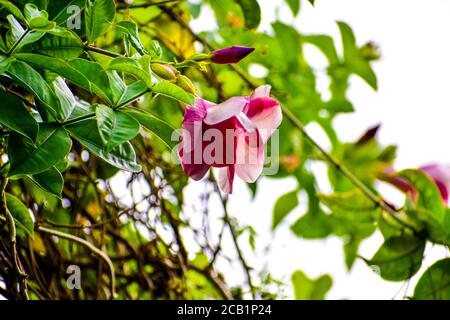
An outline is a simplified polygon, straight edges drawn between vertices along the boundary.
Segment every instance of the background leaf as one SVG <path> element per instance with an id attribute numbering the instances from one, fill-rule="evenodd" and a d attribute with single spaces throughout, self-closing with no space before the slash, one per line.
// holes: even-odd
<path id="1" fill-rule="evenodd" d="M 24 238 L 26 234 L 33 236 L 34 234 L 34 222 L 32 218 L 28 208 L 15 196 L 9 193 L 6 193 L 6 201 L 7 207 L 14 219 L 16 224 L 17 230 L 17 236 Z"/>
<path id="2" fill-rule="evenodd" d="M 59 162 L 69 153 L 72 143 L 64 128 L 48 124 L 41 124 L 39 130 L 38 136 L 35 143 L 22 136 L 15 134 L 11 134 L 9 141 L 8 155 L 10 160 L 11 166 L 9 176 L 29 174 L 32 175 L 46 171 Z"/>
<path id="3" fill-rule="evenodd" d="M 89 43 L 93 43 L 99 37 L 105 33 L 110 27 L 114 21 L 115 15 L 115 5 L 114 0 L 86 0 L 86 11 L 85 15 L 86 27 L 87 38 Z"/>
<path id="4" fill-rule="evenodd" d="M 429 268 L 426 271 L 419 280 L 415 288 L 413 298 L 420 300 L 450 300 L 450 259 L 449 258 L 438 261 Z"/>
<path id="5" fill-rule="evenodd" d="M 381 273 L 380 275 L 383 279 L 391 281 L 402 281 L 410 278 L 419 270 L 422 263 L 423 254 L 425 247 L 425 243 L 423 240 L 409 236 L 404 236 L 400 237 L 394 237 L 387 240 L 379 249 L 370 261 L 366 261 L 367 264 L 371 266 L 377 266 Z"/>
<path id="6" fill-rule="evenodd" d="M 316 279 L 311 279 L 303 272 L 298 270 L 293 273 L 291 279 L 294 289 L 294 295 L 296 300 L 321 300 L 325 299 L 327 293 L 332 286 L 332 278 L 328 275 L 323 275 Z"/>
<path id="7" fill-rule="evenodd" d="M 251 29 L 255 29 L 259 26 L 261 19 L 261 9 L 259 5 L 257 0 L 235 0 L 236 2 L 241 8 L 245 18 L 245 24 L 247 28 Z"/>
<path id="8" fill-rule="evenodd" d="M 36 139 L 38 131 L 38 125 L 35 119 L 31 115 L 29 111 L 25 108 L 21 100 L 14 96 L 9 94 L 2 90 L 0 90 L 0 100 L 2 105 L 0 109 L 0 124 L 14 131 L 23 135 L 33 141 Z"/>
<path id="9" fill-rule="evenodd" d="M 274 230 L 279 224 L 292 210 L 298 206 L 298 201 L 297 190 L 296 190 L 281 196 L 276 202 L 273 211 L 273 218 L 272 229 Z"/>

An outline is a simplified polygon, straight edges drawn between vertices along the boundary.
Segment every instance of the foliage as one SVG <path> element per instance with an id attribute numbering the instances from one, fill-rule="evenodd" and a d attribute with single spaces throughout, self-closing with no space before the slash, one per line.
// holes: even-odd
<path id="1" fill-rule="evenodd" d="M 206 191 L 199 201 L 206 210 L 195 210 L 204 220 L 200 227 L 193 224 L 183 192 L 189 181 L 179 166 L 171 160 L 171 149 L 177 144 L 172 138 L 173 129 L 180 127 L 185 104 L 193 104 L 196 95 L 217 103 L 233 96 L 247 95 L 260 85 L 270 84 L 276 97 L 284 108 L 286 117 L 280 129 L 279 162 L 281 170 L 270 179 L 293 178 L 298 182 L 297 188 L 277 200 L 273 214 L 273 229 L 277 229 L 289 215 L 296 218 L 290 229 L 296 236 L 307 239 L 320 239 L 335 235 L 343 239 L 346 265 L 351 269 L 357 256 L 360 243 L 378 230 L 386 240 L 368 264 L 378 266 L 382 278 L 393 282 L 410 279 L 421 267 L 425 244 L 449 245 L 450 212 L 443 204 L 437 187 L 428 176 L 417 170 L 407 170 L 398 174 L 417 189 L 417 199 L 407 196 L 404 208 L 396 210 L 378 196 L 375 186 L 381 169 L 393 165 L 396 147 L 379 145 L 373 130 L 351 144 L 340 140 L 332 126 L 336 115 L 355 111 L 347 96 L 350 77 L 358 76 L 376 91 L 378 84 L 371 62 L 379 56 L 372 45 L 360 45 L 348 23 L 337 22 L 342 41 L 338 45 L 330 35 L 304 34 L 280 20 L 272 23 L 272 33 L 258 30 L 264 8 L 262 0 L 242 0 L 165 1 L 77 0 L 0 0 L 0 144 L 2 189 L 0 223 L 0 294 L 7 298 L 58 299 L 176 299 L 277 298 L 269 288 L 280 283 L 259 278 L 245 260 L 240 246 L 246 233 L 251 246 L 256 246 L 252 226 L 242 226 L 227 213 L 227 199 L 218 192 L 213 175 L 203 181 Z M 414 295 L 416 299 L 449 298 L 447 258 L 430 267 L 418 282 Z M 247 282 L 230 289 L 216 261 L 222 256 L 222 234 L 230 231 Z M 313 280 L 299 270 L 291 276 L 296 299 L 324 299 L 333 282 L 328 275 Z M 238 65 L 212 65 L 201 54 L 232 45 L 242 45 L 257 48 L 251 56 Z M 329 97 L 325 97 L 317 90 L 317 73 L 303 54 L 306 46 L 314 46 L 328 60 Z M 209 197 L 218 196 L 223 206 L 223 229 L 219 239 L 209 237 Z M 196 35 L 189 27 L 189 20 L 199 16 L 206 5 L 212 8 L 218 27 Z M 326 162 L 333 194 L 321 194 L 309 164 L 316 161 Z M 319 124 L 331 143 L 331 155 L 320 151 L 304 130 L 303 124 Z M 73 264 L 83 267 L 82 290 L 69 290 L 66 285 L 66 267 Z M 306 1 L 279 0 L 298 15 Z M 299 212 L 299 194 L 307 195 L 307 212 Z M 262 67 L 267 74 L 256 78 L 250 72 L 254 64 Z M 184 244 L 188 234 L 196 241 L 192 248 Z M 173 68 L 173 76 L 162 71 L 160 65 Z M 79 16 L 68 9 L 78 5 Z M 250 188 L 257 190 L 258 182 Z"/>

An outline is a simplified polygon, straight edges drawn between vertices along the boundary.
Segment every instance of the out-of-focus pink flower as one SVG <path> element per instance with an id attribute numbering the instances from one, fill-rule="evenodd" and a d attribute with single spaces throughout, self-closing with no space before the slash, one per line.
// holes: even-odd
<path id="1" fill-rule="evenodd" d="M 255 50 L 254 48 L 241 46 L 232 46 L 232 47 L 220 49 L 211 52 L 211 62 L 218 64 L 233 64 L 239 62 Z"/>
<path id="2" fill-rule="evenodd" d="M 431 177 L 440 190 L 441 196 L 444 202 L 448 204 L 450 189 L 450 165 L 432 164 L 431 164 L 420 167 L 420 169 Z"/>
<path id="3" fill-rule="evenodd" d="M 232 193 L 235 173 L 243 180 L 247 182 L 255 182 L 262 172 L 264 164 L 264 146 L 273 133 L 282 122 L 282 112 L 279 103 L 270 97 L 270 86 L 263 86 L 256 89 L 252 96 L 234 97 L 220 104 L 215 104 L 202 99 L 196 99 L 195 107 L 187 106 L 182 125 L 183 130 L 182 139 L 179 148 L 179 154 L 184 172 L 196 181 L 202 179 L 211 167 L 219 168 L 218 182 L 222 191 L 226 193 Z"/>
<path id="4" fill-rule="evenodd" d="M 420 167 L 419 169 L 428 175 L 435 183 L 439 189 L 442 199 L 444 203 L 448 204 L 449 197 L 450 193 L 450 165 L 432 164 L 428 164 Z M 403 192 L 411 194 L 412 197 L 415 198 L 417 192 L 413 186 L 409 182 L 402 178 L 394 174 L 394 170 L 391 168 L 387 168 L 379 177 L 380 179 L 390 183 L 398 188 Z"/>

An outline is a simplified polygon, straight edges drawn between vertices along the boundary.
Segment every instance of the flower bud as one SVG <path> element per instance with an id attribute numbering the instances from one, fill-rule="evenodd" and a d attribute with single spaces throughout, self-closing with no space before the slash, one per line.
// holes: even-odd
<path id="1" fill-rule="evenodd" d="M 194 94 L 195 94 L 196 90 L 195 86 L 189 78 L 183 75 L 180 75 L 177 79 L 176 84 L 181 88 L 187 92 Z"/>
<path id="2" fill-rule="evenodd" d="M 378 60 L 382 57 L 381 56 L 378 45 L 377 44 L 372 42 L 368 42 L 359 49 L 361 55 L 364 60 L 369 61 L 373 61 Z"/>
<path id="3" fill-rule="evenodd" d="M 215 51 L 211 52 L 211 62 L 218 64 L 233 64 L 239 62 L 255 50 L 254 48 L 239 46 L 232 46 L 232 47 L 220 49 Z"/>
<path id="4" fill-rule="evenodd" d="M 151 64 L 151 68 L 154 73 L 160 77 L 165 80 L 174 81 L 177 79 L 178 75 L 178 71 L 173 67 L 169 65 L 156 63 L 152 63 L 154 64 Z"/>

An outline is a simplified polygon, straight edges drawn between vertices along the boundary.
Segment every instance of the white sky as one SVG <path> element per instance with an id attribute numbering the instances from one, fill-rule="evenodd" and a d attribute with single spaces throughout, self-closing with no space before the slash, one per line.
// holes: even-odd
<path id="1" fill-rule="evenodd" d="M 334 124 L 342 140 L 354 140 L 369 127 L 377 123 L 383 123 L 379 136 L 382 143 L 399 145 L 397 168 L 416 167 L 422 164 L 436 161 L 450 164 L 450 154 L 444 139 L 450 135 L 450 127 L 447 123 L 450 115 L 449 77 L 450 73 L 450 0 L 364 0 L 317 0 L 315 9 L 304 0 L 300 16 L 294 20 L 285 4 L 277 13 L 282 21 L 295 24 L 303 33 L 323 33 L 333 35 L 339 45 L 339 33 L 335 21 L 340 20 L 347 22 L 354 30 L 359 44 L 372 40 L 380 45 L 384 58 L 374 66 L 379 82 L 379 92 L 374 92 L 359 78 L 353 77 L 349 96 L 356 108 L 356 113 L 340 116 Z M 295 182 L 290 180 L 276 181 L 262 178 L 256 200 L 252 202 L 247 188 L 239 179 L 235 179 L 235 190 L 230 203 L 230 213 L 242 223 L 252 225 L 258 233 L 257 243 L 258 251 L 254 255 L 249 248 L 245 250 L 251 264 L 260 269 L 266 264 L 274 276 L 290 284 L 290 275 L 297 269 L 303 270 L 311 277 L 317 277 L 324 273 L 330 274 L 335 281 L 329 295 L 328 299 L 392 299 L 402 287 L 403 283 L 386 282 L 369 269 L 365 263 L 358 260 L 350 274 L 345 269 L 341 240 L 333 237 L 318 241 L 307 241 L 296 238 L 289 230 L 290 224 L 298 218 L 304 209 L 301 204 L 272 235 L 270 230 L 273 206 L 277 198 L 295 187 Z M 263 30 L 270 29 L 270 21 L 275 20 L 274 10 L 282 1 L 260 0 L 264 17 Z M 361 256 L 370 257 L 383 241 L 381 235 L 376 235 L 363 243 L 360 250 Z M 424 265 L 428 266 L 446 254 L 445 250 L 437 247 L 426 249 L 427 258 Z M 197 31 L 211 25 L 211 11 L 204 10 L 200 19 L 192 23 Z M 223 262 L 224 273 L 231 283 L 240 280 L 240 274 Z M 319 67 L 323 62 L 323 58 L 318 51 L 310 49 L 308 60 Z M 186 194 L 195 197 L 202 189 L 202 183 L 192 183 Z M 388 197 L 399 200 L 399 194 L 386 187 L 382 187 L 382 192 Z M 327 147 L 327 141 L 321 139 L 322 135 L 313 126 L 310 131 Z M 218 201 L 211 201 L 212 211 L 218 208 Z M 409 286 L 408 295 L 413 288 L 419 273 Z M 403 288 L 396 298 L 402 298 L 407 288 Z M 319 183 L 323 191 L 327 191 L 326 183 Z M 267 245 L 271 245 L 269 253 L 263 251 Z M 319 166 L 316 171 L 323 174 L 323 168 Z M 326 90 L 326 81 L 320 86 Z M 227 247 L 226 251 L 233 252 L 231 247 Z"/>

